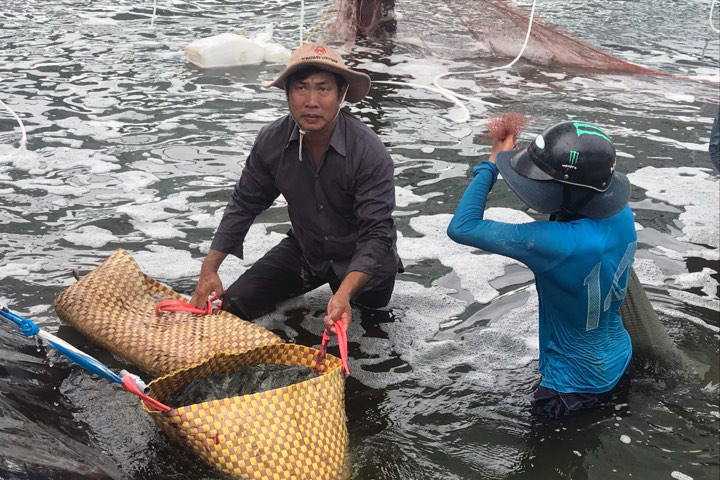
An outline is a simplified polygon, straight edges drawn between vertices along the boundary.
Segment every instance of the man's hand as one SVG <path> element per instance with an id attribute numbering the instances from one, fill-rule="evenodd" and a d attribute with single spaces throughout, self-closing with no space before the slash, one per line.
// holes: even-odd
<path id="1" fill-rule="evenodd" d="M 203 273 L 201 269 L 201 274 L 198 283 L 191 299 L 190 303 L 197 308 L 205 309 L 207 306 L 208 299 L 211 293 L 220 294 L 224 292 L 221 280 L 217 272 L 207 272 Z"/>
<path id="2" fill-rule="evenodd" d="M 499 140 L 497 139 L 493 141 L 493 145 L 491 153 L 488 161 L 495 164 L 497 153 L 501 151 L 511 150 L 516 147 L 516 135 L 509 135 L 503 139 Z"/>
<path id="3" fill-rule="evenodd" d="M 329 300 L 327 308 L 327 314 L 324 318 L 324 324 L 327 332 L 332 335 L 336 335 L 337 333 L 335 323 L 339 322 L 344 331 L 348 330 L 351 321 L 352 309 L 349 301 L 349 297 L 339 293 L 335 293 Z"/>
<path id="4" fill-rule="evenodd" d="M 495 117 L 488 120 L 486 124 L 487 131 L 486 135 L 493 139 L 493 146 L 491 154 L 488 161 L 495 163 L 497 152 L 514 149 L 517 136 L 524 128 L 527 123 L 528 119 L 525 115 L 517 112 L 506 112 L 499 117 Z"/>
<path id="5" fill-rule="evenodd" d="M 328 302 L 327 314 L 324 318 L 325 330 L 331 335 L 336 335 L 335 322 L 338 320 L 347 333 L 351 320 L 352 310 L 350 304 L 350 300 L 371 277 L 367 274 L 359 271 L 351 271 L 346 275 L 338 289 Z"/>
<path id="6" fill-rule="evenodd" d="M 211 250 L 203 262 L 198 282 L 190 302 L 194 307 L 203 309 L 207 307 L 208 298 L 212 292 L 218 296 L 224 292 L 221 280 L 217 272 L 220 265 L 228 254 L 219 251 Z"/>

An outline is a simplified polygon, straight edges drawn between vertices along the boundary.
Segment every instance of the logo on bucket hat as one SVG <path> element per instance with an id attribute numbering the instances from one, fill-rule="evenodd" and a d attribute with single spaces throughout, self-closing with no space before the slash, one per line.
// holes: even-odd
<path id="1" fill-rule="evenodd" d="M 314 53 L 318 54 L 319 55 L 324 55 L 328 52 L 327 51 L 324 47 L 320 46 L 319 46 L 314 49 Z"/>

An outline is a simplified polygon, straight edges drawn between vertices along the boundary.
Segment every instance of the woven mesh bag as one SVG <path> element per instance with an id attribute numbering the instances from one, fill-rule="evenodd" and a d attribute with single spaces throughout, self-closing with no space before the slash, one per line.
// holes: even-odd
<path id="1" fill-rule="evenodd" d="M 318 350 L 294 344 L 282 344 L 259 347 L 241 354 L 220 354 L 197 366 L 167 375 L 150 382 L 152 396 L 161 401 L 194 379 L 222 373 L 231 373 L 242 365 L 268 364 L 311 367 L 318 371 L 320 376 L 282 388 L 175 408 L 167 412 L 159 412 L 143 406 L 159 427 L 173 440 L 191 450 L 216 468 L 244 479 L 266 480 L 335 480 L 343 476 L 347 436 L 344 409 L 344 374 L 341 361 L 330 355 L 324 356 L 324 361 L 318 362 Z"/>
<path id="2" fill-rule="evenodd" d="M 181 295 L 144 274 L 131 256 L 120 248 L 98 267 L 57 296 L 53 305 L 59 317 L 92 339 L 146 372 L 158 376 L 199 364 L 219 353 L 240 353 L 259 346 L 282 343 L 281 338 L 266 329 L 222 311 L 204 315 L 181 312 L 155 314 L 155 303 L 168 299 L 182 299 Z"/>

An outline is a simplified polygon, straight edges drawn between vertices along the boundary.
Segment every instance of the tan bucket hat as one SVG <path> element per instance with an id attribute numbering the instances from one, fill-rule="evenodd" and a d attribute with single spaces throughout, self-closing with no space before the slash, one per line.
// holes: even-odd
<path id="1" fill-rule="evenodd" d="M 324 44 L 313 43 L 300 46 L 291 56 L 287 66 L 281 74 L 273 82 L 264 82 L 263 86 L 269 87 L 274 86 L 284 90 L 287 77 L 301 69 L 312 66 L 341 75 L 348 84 L 348 90 L 345 99 L 350 102 L 357 102 L 363 99 L 369 91 L 371 82 L 370 77 L 363 73 L 355 71 L 347 67 L 339 53 Z"/>

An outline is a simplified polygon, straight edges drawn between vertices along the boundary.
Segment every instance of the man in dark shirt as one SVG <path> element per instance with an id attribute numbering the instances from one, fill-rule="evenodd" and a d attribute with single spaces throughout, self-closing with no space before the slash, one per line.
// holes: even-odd
<path id="1" fill-rule="evenodd" d="M 222 308 L 245 319 L 253 319 L 274 310 L 278 303 L 329 283 L 333 292 L 324 321 L 327 331 L 334 334 L 336 321 L 347 331 L 351 318 L 351 302 L 371 309 L 388 305 L 397 273 L 401 267 L 396 248 L 396 231 L 392 215 L 395 203 L 393 162 L 378 136 L 358 119 L 341 108 L 343 101 L 358 102 L 370 91 L 370 77 L 346 67 L 340 55 L 325 45 L 305 44 L 292 54 L 287 67 L 270 86 L 284 88 L 291 113 L 261 129 L 213 239 L 210 251 L 204 261 L 191 303 L 197 307 L 205 307 L 210 293 L 224 292 L 217 271 L 228 254 L 243 257 L 243 241 L 255 217 L 270 206 L 281 193 L 286 200 L 292 228 L 286 237 L 237 279 L 224 293 Z"/>

